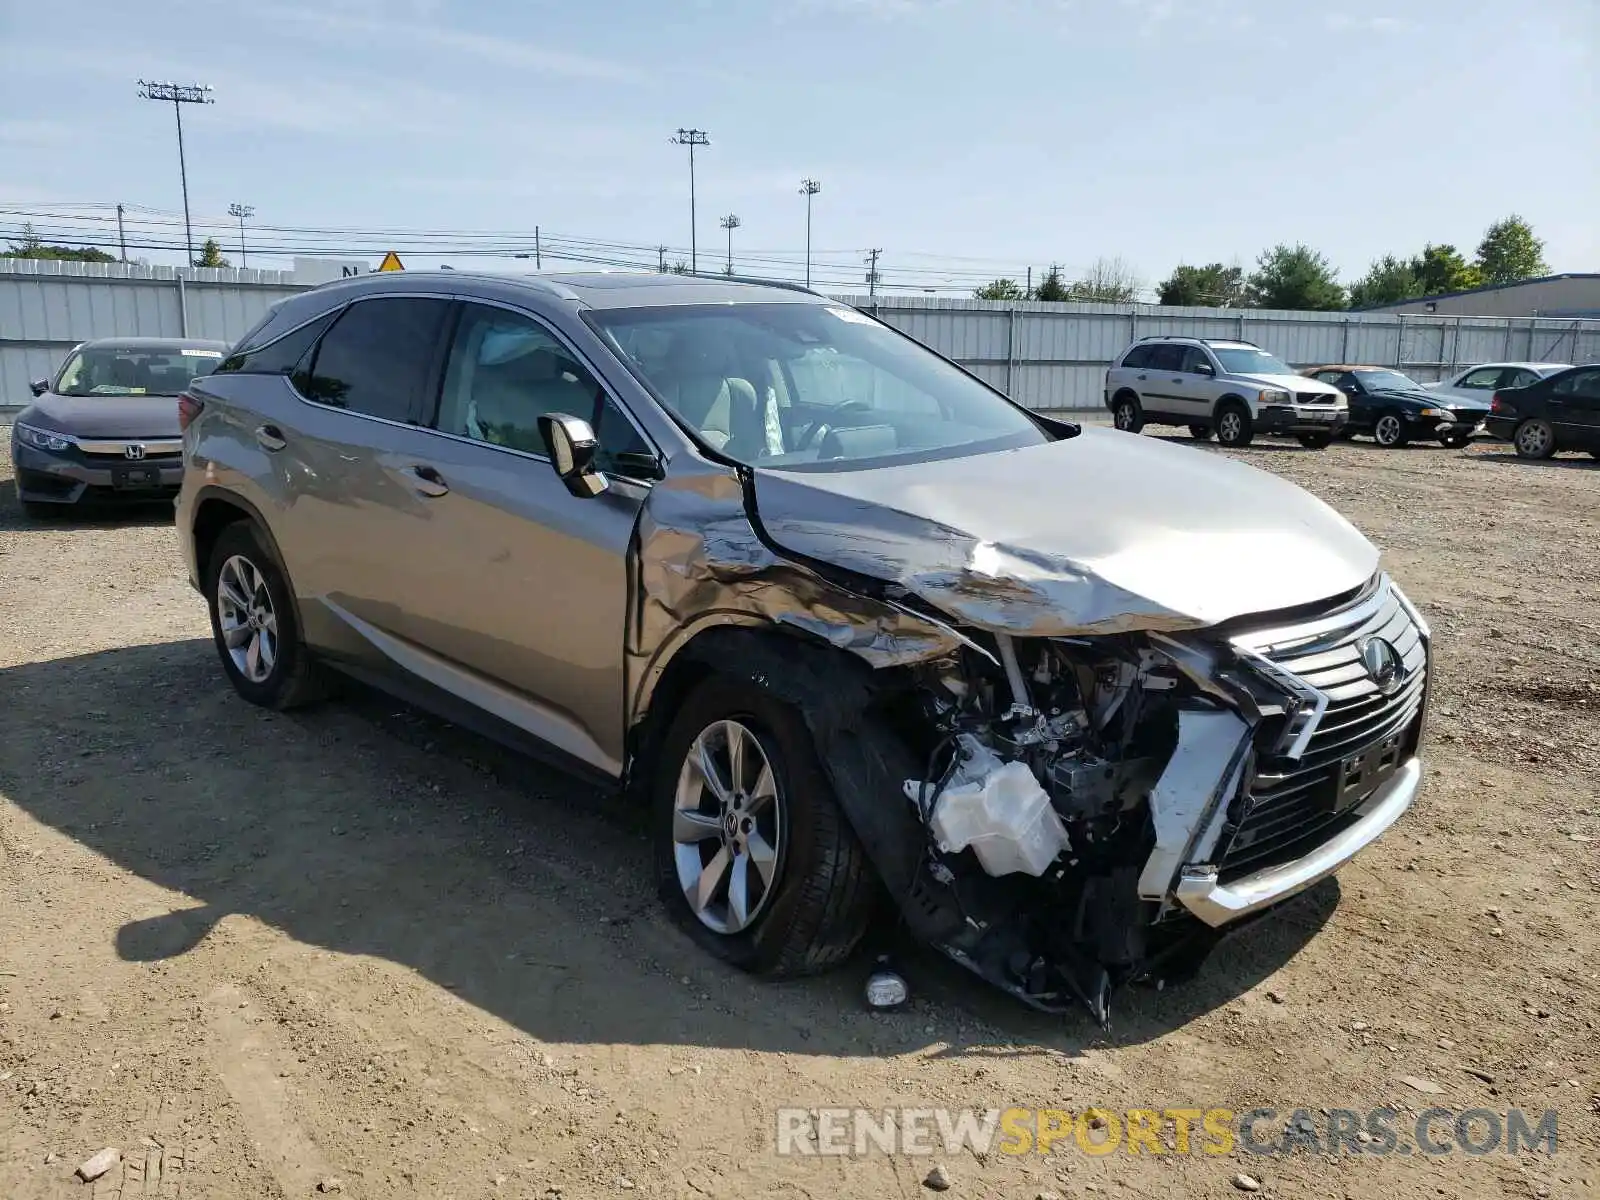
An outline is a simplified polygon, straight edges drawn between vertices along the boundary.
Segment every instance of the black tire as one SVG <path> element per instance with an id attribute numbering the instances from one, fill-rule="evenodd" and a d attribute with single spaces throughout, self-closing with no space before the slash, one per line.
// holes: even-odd
<path id="1" fill-rule="evenodd" d="M 1114 426 L 1125 432 L 1137 434 L 1141 432 L 1145 422 L 1142 406 L 1137 396 L 1131 392 L 1118 393 L 1114 399 L 1112 409 Z"/>
<path id="2" fill-rule="evenodd" d="M 1210 425 L 1198 423 L 1191 423 L 1188 427 L 1189 432 L 1192 437 L 1198 440 L 1208 440 L 1212 437 L 1213 431 Z"/>
<path id="3" fill-rule="evenodd" d="M 802 715 L 751 683 L 713 676 L 693 690 L 668 729 L 654 767 L 651 803 L 658 891 L 674 920 L 701 946 L 722 960 L 757 975 L 780 978 L 825 971 L 848 958 L 865 933 L 880 896 L 877 877 L 835 797 Z M 691 906 L 680 879 L 673 831 L 679 775 L 699 735 L 720 721 L 737 721 L 753 734 L 775 777 L 778 839 L 774 876 L 749 924 L 736 932 L 718 932 L 704 923 Z M 698 844 L 719 853 L 715 838 Z"/>
<path id="4" fill-rule="evenodd" d="M 1513 435 L 1513 444 L 1517 454 L 1522 457 L 1539 460 L 1550 458 L 1557 450 L 1556 438 L 1552 426 L 1546 420 L 1536 418 L 1523 421 L 1516 428 Z"/>
<path id="5" fill-rule="evenodd" d="M 1409 443 L 1409 434 L 1403 417 L 1393 412 L 1380 413 L 1374 422 L 1372 432 L 1373 438 L 1378 445 L 1387 449 L 1400 449 Z"/>
<path id="6" fill-rule="evenodd" d="M 1215 427 L 1219 444 L 1233 448 L 1249 447 L 1254 436 L 1253 420 L 1247 406 L 1240 401 L 1232 400 L 1222 402 L 1218 409 Z"/>
<path id="7" fill-rule="evenodd" d="M 240 521 L 225 527 L 217 537 L 205 568 L 204 585 L 215 645 L 225 672 L 236 691 L 249 702 L 273 710 L 287 710 L 320 700 L 326 693 L 325 680 L 304 643 L 298 627 L 292 591 L 275 557 L 265 549 L 265 539 L 250 521 Z M 273 662 L 263 678 L 251 679 L 235 662 L 225 637 L 218 585 L 225 563 L 241 558 L 257 572 L 276 623 Z"/>
<path id="8" fill-rule="evenodd" d="M 1324 450 L 1330 446 L 1333 439 L 1332 433 L 1312 433 L 1297 435 L 1297 439 L 1303 447 L 1313 450 Z"/>

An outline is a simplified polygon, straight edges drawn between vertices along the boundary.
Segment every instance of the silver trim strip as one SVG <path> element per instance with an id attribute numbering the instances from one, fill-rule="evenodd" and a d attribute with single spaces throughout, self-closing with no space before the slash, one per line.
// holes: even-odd
<path id="1" fill-rule="evenodd" d="M 1422 759 L 1411 758 L 1363 804 L 1361 819 L 1304 857 L 1224 884 L 1219 881 L 1217 867 L 1209 865 L 1186 867 L 1177 886 L 1176 897 L 1183 906 L 1211 927 L 1219 927 L 1274 905 L 1328 877 L 1389 829 L 1409 808 L 1419 792 L 1423 773 Z"/>
<path id="2" fill-rule="evenodd" d="M 608 755 L 576 722 L 551 708 L 368 623 L 324 596 L 320 602 L 390 659 L 414 675 L 614 777 L 621 778 L 622 763 Z"/>
<path id="3" fill-rule="evenodd" d="M 137 444 L 145 446 L 145 456 L 178 455 L 182 450 L 182 438 L 141 439 L 137 438 L 109 439 L 88 439 L 79 437 L 76 441 L 79 449 L 86 454 L 122 457 L 126 446 Z"/>

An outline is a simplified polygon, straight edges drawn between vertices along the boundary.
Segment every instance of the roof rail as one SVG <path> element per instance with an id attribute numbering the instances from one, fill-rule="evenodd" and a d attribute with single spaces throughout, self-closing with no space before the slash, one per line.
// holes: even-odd
<path id="1" fill-rule="evenodd" d="M 798 292 L 824 299 L 832 299 L 823 293 L 805 285 L 790 281 L 743 275 L 734 275 L 721 272 L 711 273 L 685 272 L 686 277 L 700 279 L 712 282 L 731 282 L 757 285 Z"/>

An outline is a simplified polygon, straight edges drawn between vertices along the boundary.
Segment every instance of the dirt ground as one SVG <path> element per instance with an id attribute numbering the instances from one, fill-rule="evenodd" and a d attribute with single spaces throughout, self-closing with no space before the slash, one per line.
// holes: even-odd
<path id="1" fill-rule="evenodd" d="M 1425 795 L 1404 822 L 1331 882 L 1226 942 L 1191 985 L 1120 995 L 1111 1036 L 1081 1018 L 1032 1014 L 925 952 L 902 955 L 917 998 L 906 1012 L 873 1016 L 858 1003 L 864 965 L 793 985 L 757 984 L 710 961 L 665 921 L 649 888 L 642 820 L 622 803 L 368 692 L 292 715 L 267 715 L 233 696 L 215 660 L 202 601 L 186 586 L 169 511 L 33 524 L 20 517 L 0 450 L 0 1196 L 304 1197 L 336 1190 L 349 1197 L 917 1197 L 935 1160 L 947 1169 L 952 1197 L 1226 1197 L 1243 1171 L 1277 1197 L 1597 1196 L 1600 1185 L 1600 465 L 1585 456 L 1527 464 L 1495 444 L 1382 452 L 1366 441 L 1315 453 L 1270 440 L 1237 455 L 1306 485 L 1363 527 L 1435 627 L 1437 684 Z M 1399 1108 L 1401 1130 L 1423 1108 L 1559 1111 L 1556 1154 L 1087 1154 L 1068 1139 L 1049 1154 L 781 1158 L 773 1151 L 776 1108 L 917 1106 L 1278 1109 L 1274 1135 L 1293 1110 Z M 74 1180 L 73 1168 L 105 1146 L 124 1158 L 93 1187 Z"/>

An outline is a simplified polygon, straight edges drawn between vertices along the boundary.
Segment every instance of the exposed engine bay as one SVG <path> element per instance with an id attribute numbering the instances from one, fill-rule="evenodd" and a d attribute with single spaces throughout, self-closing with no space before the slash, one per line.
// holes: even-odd
<path id="1" fill-rule="evenodd" d="M 1081 1002 L 1101 1024 L 1107 1024 L 1111 992 L 1128 981 L 1186 975 L 1206 956 L 1218 935 L 1167 898 L 1177 868 L 1211 852 L 1258 744 L 1269 750 L 1287 732 L 1297 712 L 1294 698 L 1245 673 L 1205 663 L 1204 687 L 1193 674 L 1200 651 L 1157 634 L 1087 639 L 993 639 L 994 653 L 974 644 L 948 659 L 914 668 L 929 727 L 936 731 L 923 777 L 905 780 L 904 793 L 926 835 L 926 863 L 908 902 L 955 906 L 947 935 L 935 943 L 953 958 L 1036 1007 L 1054 1011 Z"/>

